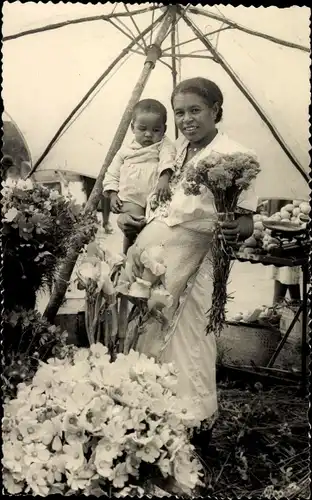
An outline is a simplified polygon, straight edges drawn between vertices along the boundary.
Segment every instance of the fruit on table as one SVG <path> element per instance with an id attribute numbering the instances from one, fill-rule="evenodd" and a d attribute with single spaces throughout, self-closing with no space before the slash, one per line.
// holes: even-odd
<path id="1" fill-rule="evenodd" d="M 290 203 L 291 204 L 288 204 L 283 207 L 282 208 L 282 209 L 287 211 L 289 212 L 293 212 L 294 207 L 295 209 L 294 204 Z"/>
<path id="2" fill-rule="evenodd" d="M 254 229 L 253 236 L 256 240 L 264 239 L 263 238 L 263 231 L 262 231 L 259 229 Z"/>
<path id="3" fill-rule="evenodd" d="M 306 215 L 310 213 L 310 206 L 308 202 L 302 202 L 299 206 L 301 213 L 306 214 Z"/>
<path id="4" fill-rule="evenodd" d="M 280 241 L 271 237 L 272 231 L 269 229 L 264 227 L 263 221 L 270 220 L 278 222 L 285 222 L 289 223 L 290 221 L 296 226 L 304 228 L 310 219 L 309 215 L 310 209 L 309 203 L 301 200 L 293 200 L 293 202 L 289 203 L 282 207 L 280 211 L 275 213 L 269 217 L 261 213 L 255 214 L 253 217 L 254 228 L 252 236 L 243 243 L 241 250 L 247 254 L 252 254 L 261 253 L 262 250 L 268 251 L 279 246 L 280 246 Z M 288 239 L 284 241 L 290 241 Z"/>
<path id="5" fill-rule="evenodd" d="M 302 202 L 302 200 L 293 200 L 293 203 L 294 207 L 299 207 Z"/>
<path id="6" fill-rule="evenodd" d="M 254 222 L 254 229 L 257 229 L 261 231 L 265 229 L 264 228 L 263 224 L 261 220 L 258 220 Z"/>
<path id="7" fill-rule="evenodd" d="M 292 212 L 294 217 L 298 217 L 300 213 L 300 209 L 299 206 L 295 206 Z"/>
<path id="8" fill-rule="evenodd" d="M 289 220 L 291 216 L 290 212 L 282 208 L 280 212 L 281 219 L 285 219 Z"/>
<path id="9" fill-rule="evenodd" d="M 237 321 L 237 322 L 241 321 L 243 317 L 243 313 L 242 312 L 238 312 L 240 313 L 235 314 L 232 319 L 234 320 L 232 321 Z"/>
<path id="10" fill-rule="evenodd" d="M 244 241 L 246 247 L 254 248 L 257 247 L 257 241 L 255 237 L 253 236 L 249 237 L 249 238 L 245 240 L 245 243 Z"/>

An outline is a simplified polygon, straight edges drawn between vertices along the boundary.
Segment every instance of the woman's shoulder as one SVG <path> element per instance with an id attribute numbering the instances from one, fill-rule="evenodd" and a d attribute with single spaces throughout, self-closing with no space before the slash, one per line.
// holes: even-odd
<path id="1" fill-rule="evenodd" d="M 213 149 L 217 151 L 217 152 L 229 154 L 238 152 L 243 153 L 250 154 L 253 156 L 257 156 L 256 152 L 250 148 L 247 147 L 241 144 L 237 141 L 233 139 L 223 132 L 218 134 L 216 142 L 213 145 Z"/>

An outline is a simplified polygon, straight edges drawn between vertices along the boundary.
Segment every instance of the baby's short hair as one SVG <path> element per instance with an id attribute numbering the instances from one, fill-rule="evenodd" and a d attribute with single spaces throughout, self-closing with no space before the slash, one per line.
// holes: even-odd
<path id="1" fill-rule="evenodd" d="M 163 122 L 166 126 L 167 118 L 167 111 L 164 105 L 160 102 L 156 100 L 152 99 L 145 99 L 140 101 L 135 105 L 135 106 L 133 110 L 132 120 L 134 121 L 138 112 L 149 112 L 154 113 L 159 115 L 163 121 Z"/>

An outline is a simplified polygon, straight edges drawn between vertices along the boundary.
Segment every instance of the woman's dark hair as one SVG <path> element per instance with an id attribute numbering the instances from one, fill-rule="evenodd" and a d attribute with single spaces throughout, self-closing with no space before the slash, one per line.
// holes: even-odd
<path id="1" fill-rule="evenodd" d="M 174 90 L 171 97 L 171 103 L 173 107 L 173 103 L 174 99 L 177 94 L 185 93 L 183 94 L 190 93 L 195 94 L 201 97 L 206 103 L 210 108 L 216 103 L 218 103 L 218 111 L 216 117 L 216 123 L 220 122 L 222 118 L 223 111 L 222 107 L 223 101 L 223 95 L 219 87 L 212 81 L 201 77 L 189 79 L 180 82 Z"/>
<path id="2" fill-rule="evenodd" d="M 149 112 L 154 113 L 160 115 L 161 119 L 162 119 L 164 124 L 166 125 L 167 119 L 167 111 L 164 105 L 160 102 L 156 100 L 152 99 L 145 99 L 140 101 L 134 106 L 132 120 L 134 121 L 138 112 Z"/>

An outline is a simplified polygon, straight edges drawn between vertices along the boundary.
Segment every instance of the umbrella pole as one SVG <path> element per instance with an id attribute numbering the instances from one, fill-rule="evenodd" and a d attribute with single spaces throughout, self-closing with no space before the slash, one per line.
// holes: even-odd
<path id="1" fill-rule="evenodd" d="M 176 31 L 177 27 L 176 22 L 176 12 L 174 12 L 172 21 L 171 42 L 171 52 L 172 72 L 172 76 L 173 90 L 174 90 L 177 84 L 177 75 L 176 54 Z M 178 129 L 175 123 L 175 137 L 177 140 L 178 136 Z"/>
<path id="2" fill-rule="evenodd" d="M 170 6 L 167 10 L 154 42 L 148 49 L 146 58 L 142 72 L 133 90 L 132 95 L 124 112 L 119 125 L 100 172 L 85 207 L 84 212 L 87 213 L 95 210 L 99 202 L 102 191 L 102 183 L 108 167 L 121 146 L 131 121 L 134 106 L 139 100 L 156 62 L 161 55 L 161 45 L 165 38 L 172 23 L 172 19 L 173 15 L 176 10 L 176 6 Z M 52 323 L 63 300 L 79 253 L 85 241 L 83 241 L 83 235 L 77 235 L 76 241 L 74 246 L 70 248 L 60 268 L 56 282 L 48 304 L 44 312 L 44 316 Z"/>
<path id="3" fill-rule="evenodd" d="M 264 123 L 266 124 L 273 136 L 289 159 L 294 166 L 306 181 L 308 184 L 309 180 L 309 177 L 302 166 L 283 139 L 274 125 L 249 91 L 236 75 L 232 68 L 213 46 L 209 40 L 205 38 L 205 37 L 198 27 L 190 20 L 186 14 L 182 13 L 181 14 L 187 25 L 191 28 L 194 33 L 210 52 L 214 57 L 215 61 L 221 65 L 221 66 L 254 108 Z"/>

